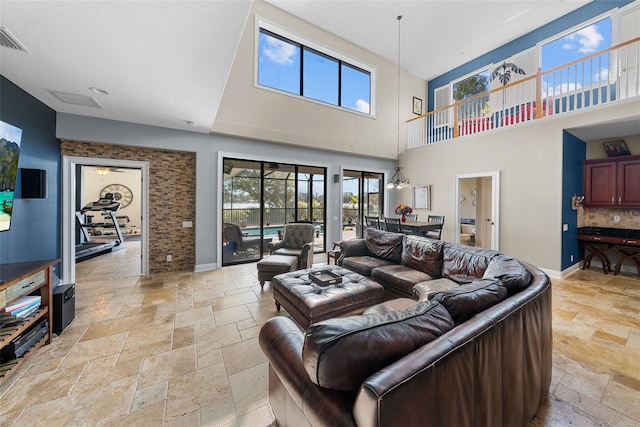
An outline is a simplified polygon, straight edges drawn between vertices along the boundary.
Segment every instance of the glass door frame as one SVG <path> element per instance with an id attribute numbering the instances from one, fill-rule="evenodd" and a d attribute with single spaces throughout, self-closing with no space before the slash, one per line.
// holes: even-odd
<path id="1" fill-rule="evenodd" d="M 368 209 L 365 210 L 365 202 L 369 202 L 371 193 L 365 193 L 365 183 L 366 179 L 371 179 L 373 174 L 378 176 L 379 185 L 378 192 L 379 196 L 378 207 L 379 211 L 378 216 L 380 217 L 384 215 L 385 189 L 385 181 L 386 173 L 382 171 L 368 171 L 351 168 L 343 168 L 342 173 L 342 185 L 340 197 L 343 200 L 345 192 L 344 185 L 344 178 L 350 176 L 355 179 L 358 179 L 358 187 L 357 202 L 358 206 L 357 210 L 358 214 L 358 218 L 356 218 L 356 237 L 362 237 L 363 231 L 366 228 L 365 223 L 365 218 L 369 213 Z M 343 219 L 343 223 L 341 233 L 343 233 L 345 224 Z M 344 209 L 343 202 L 341 210 Z M 344 216 L 344 212 L 341 214 Z"/>
<path id="2" fill-rule="evenodd" d="M 220 216 L 221 220 L 220 224 L 221 238 L 223 234 L 225 204 L 224 197 L 224 185 L 225 179 L 224 164 L 225 160 L 255 163 L 260 165 L 259 217 L 258 227 L 262 245 L 264 246 L 265 232 L 265 193 L 265 181 L 269 179 L 265 177 L 266 173 L 272 165 L 280 165 L 294 168 L 293 172 L 294 194 L 293 206 L 289 206 L 285 195 L 285 204 L 283 208 L 285 212 L 284 223 L 299 221 L 302 212 L 306 212 L 309 216 L 308 221 L 316 225 L 321 219 L 322 243 L 319 247 L 314 244 L 314 253 L 321 253 L 326 251 L 327 223 L 327 175 L 328 167 L 287 162 L 276 162 L 265 160 L 256 160 L 240 155 L 228 153 L 219 153 L 221 183 L 220 190 Z M 314 188 L 313 173 L 305 172 L 304 169 L 317 169 L 323 171 L 322 198 L 322 218 L 313 218 L 314 209 L 313 204 L 314 197 L 312 193 Z M 308 185 L 304 190 L 311 188 L 311 193 L 307 190 L 308 208 L 304 209 L 299 206 L 300 176 L 306 173 L 310 176 L 307 180 Z M 224 263 L 224 239 L 220 238 L 219 250 L 221 251 L 220 261 L 223 266 L 249 262 L 255 262 L 263 258 L 264 252 L 259 252 L 259 257 L 255 257 L 230 263 Z M 289 222 L 288 217 L 289 211 L 293 209 L 293 217 Z M 316 230 L 315 235 L 320 237 L 320 230 Z M 286 177 L 287 182 L 292 177 Z"/>

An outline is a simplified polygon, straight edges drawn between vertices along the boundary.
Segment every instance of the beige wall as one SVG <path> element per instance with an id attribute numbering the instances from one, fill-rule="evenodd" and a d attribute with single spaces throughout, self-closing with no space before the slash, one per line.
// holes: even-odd
<path id="1" fill-rule="evenodd" d="M 398 122 L 397 70 L 396 65 L 288 14 L 261 1 L 256 1 L 244 30 L 212 130 L 216 132 L 254 139 L 353 153 L 385 158 L 396 158 L 398 150 L 397 144 Z M 336 52 L 341 53 L 377 68 L 377 90 L 376 117 L 367 116 L 270 90 L 254 87 L 256 37 L 255 18 L 256 14 L 272 23 Z M 400 141 L 405 141 L 405 121 L 416 116 L 412 114 L 413 96 L 423 99 L 423 111 L 426 110 L 426 82 L 409 74 L 403 68 L 401 72 L 400 127 Z M 395 30 L 397 22 L 392 15 L 389 24 Z"/>
<path id="2" fill-rule="evenodd" d="M 628 147 L 631 154 L 636 155 L 640 154 L 640 135 L 622 138 L 607 139 L 595 141 L 591 141 L 587 143 L 586 159 L 594 159 L 607 158 L 607 155 L 605 151 L 603 146 L 603 142 L 610 142 L 608 141 L 623 139 Z"/>
<path id="3" fill-rule="evenodd" d="M 562 162 L 563 130 L 637 115 L 640 100 L 607 105 L 587 111 L 542 119 L 484 133 L 472 135 L 411 150 L 401 155 L 400 164 L 411 181 L 431 185 L 432 214 L 444 215 L 451 219 L 443 230 L 443 240 L 452 241 L 454 236 L 455 192 L 455 175 L 476 172 L 500 171 L 500 211 L 499 250 L 551 271 L 560 271 L 561 265 L 562 209 L 561 203 L 562 189 Z M 408 197 L 408 193 L 399 195 L 398 201 Z"/>

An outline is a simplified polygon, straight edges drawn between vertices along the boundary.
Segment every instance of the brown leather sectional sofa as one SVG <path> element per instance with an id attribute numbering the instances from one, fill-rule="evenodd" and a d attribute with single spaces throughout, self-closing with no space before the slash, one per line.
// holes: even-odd
<path id="1" fill-rule="evenodd" d="M 271 406 L 279 426 L 527 426 L 548 394 L 552 370 L 551 283 L 545 273 L 533 266 L 496 252 L 418 237 L 368 230 L 364 238 L 343 243 L 340 263 L 345 267 L 371 277 L 383 285 L 392 298 L 367 310 L 361 315 L 331 319 L 313 324 L 304 332 L 287 317 L 276 317 L 265 323 L 260 332 L 260 344 L 269 361 L 269 393 Z"/>

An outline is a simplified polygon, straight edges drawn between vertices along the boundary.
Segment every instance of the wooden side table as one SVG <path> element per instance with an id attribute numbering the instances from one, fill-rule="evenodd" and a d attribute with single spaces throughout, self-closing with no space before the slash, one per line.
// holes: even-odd
<path id="1" fill-rule="evenodd" d="M 341 242 L 333 242 L 333 245 L 331 250 L 327 251 L 327 264 L 330 264 L 331 257 L 332 258 L 334 259 L 334 264 L 337 264 L 337 260 L 340 256 L 341 252 L 340 246 Z"/>

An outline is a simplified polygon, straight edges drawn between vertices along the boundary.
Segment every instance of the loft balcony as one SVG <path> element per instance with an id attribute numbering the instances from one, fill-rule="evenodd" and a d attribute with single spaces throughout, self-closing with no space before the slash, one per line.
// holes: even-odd
<path id="1" fill-rule="evenodd" d="M 590 55 L 543 72 L 540 68 L 535 75 L 522 78 L 506 85 L 474 96 L 422 115 L 407 122 L 407 149 L 412 149 L 461 137 L 515 125 L 533 120 L 543 120 L 550 117 L 619 101 L 640 95 L 640 38 L 636 38 Z"/>

